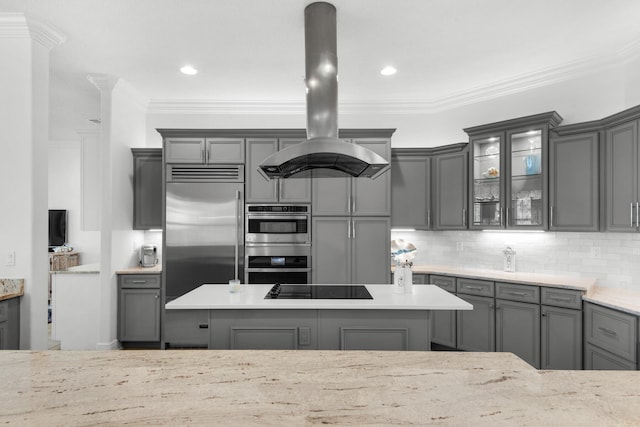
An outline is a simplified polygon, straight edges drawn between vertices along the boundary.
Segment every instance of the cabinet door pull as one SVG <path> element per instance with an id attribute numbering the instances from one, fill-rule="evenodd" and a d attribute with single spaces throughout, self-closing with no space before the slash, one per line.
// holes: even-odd
<path id="1" fill-rule="evenodd" d="M 353 196 L 352 197 L 352 204 L 351 213 L 355 213 L 356 211 L 356 199 L 355 195 Z"/>
<path id="2" fill-rule="evenodd" d="M 352 238 L 355 239 L 356 237 L 356 230 L 355 223 L 352 219 L 351 223 L 352 221 Z"/>
<path id="3" fill-rule="evenodd" d="M 198 328 L 201 329 L 208 329 L 209 325 L 205 323 L 200 323 L 202 324 L 198 324 Z"/>
<path id="4" fill-rule="evenodd" d="M 430 228 L 431 226 L 431 217 L 430 210 L 427 210 L 427 228 Z"/>
<path id="5" fill-rule="evenodd" d="M 208 151 L 206 147 L 206 141 L 202 146 L 202 156 L 205 164 L 208 163 Z"/>
<path id="6" fill-rule="evenodd" d="M 348 223 L 347 238 L 350 239 L 351 237 L 351 220 L 349 220 Z"/>
<path id="7" fill-rule="evenodd" d="M 630 227 L 633 228 L 633 203 L 630 203 Z"/>
<path id="8" fill-rule="evenodd" d="M 465 286 L 465 287 L 470 290 L 475 290 L 482 291 L 483 289 L 482 287 L 476 286 L 470 286 L 469 285 Z"/>
<path id="9" fill-rule="evenodd" d="M 550 227 L 553 227 L 554 219 L 554 207 L 555 206 L 551 205 L 550 210 Z"/>
<path id="10" fill-rule="evenodd" d="M 609 335 L 616 336 L 617 334 L 617 332 L 608 328 L 604 327 L 598 327 L 598 329 L 605 333 Z"/>
<path id="11" fill-rule="evenodd" d="M 560 298 L 552 296 L 549 296 L 548 299 L 564 302 L 569 303 L 573 302 L 572 301 L 572 300 L 568 298 Z"/>
<path id="12" fill-rule="evenodd" d="M 508 227 L 510 226 L 509 217 L 509 212 L 510 208 L 508 207 L 505 208 L 506 223 L 506 227 Z"/>
<path id="13" fill-rule="evenodd" d="M 137 284 L 142 284 L 147 283 L 147 280 L 133 280 L 132 283 Z"/>
<path id="14" fill-rule="evenodd" d="M 639 206 L 640 208 L 640 203 L 638 202 L 636 202 L 636 227 L 640 226 L 640 211 Z"/>
<path id="15" fill-rule="evenodd" d="M 518 296 L 526 296 L 526 293 L 524 292 L 508 292 L 509 295 Z"/>
<path id="16" fill-rule="evenodd" d="M 466 227 L 466 209 L 462 209 L 462 226 L 465 227 Z"/>

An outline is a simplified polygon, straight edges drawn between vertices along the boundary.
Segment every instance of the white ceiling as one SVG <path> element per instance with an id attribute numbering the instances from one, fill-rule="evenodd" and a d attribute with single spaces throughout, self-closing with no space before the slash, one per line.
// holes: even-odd
<path id="1" fill-rule="evenodd" d="M 378 104 L 419 104 L 432 109 L 440 109 L 486 95 L 542 84 L 634 55 L 640 51 L 640 0 L 330 0 L 337 8 L 339 72 L 340 76 L 339 99 L 343 103 Z M 68 104 L 83 105 L 78 99 L 95 96 L 85 77 L 91 73 L 110 74 L 125 80 L 150 104 L 181 101 L 274 103 L 283 102 L 304 102 L 304 31 L 303 12 L 308 0 L 0 0 L 0 12 L 21 12 L 54 28 L 68 38 L 51 52 L 52 109 L 60 116 Z M 394 64 L 400 71 L 393 77 L 382 77 L 378 72 L 386 64 Z M 187 62 L 200 70 L 196 76 L 183 76 L 178 69 Z"/>

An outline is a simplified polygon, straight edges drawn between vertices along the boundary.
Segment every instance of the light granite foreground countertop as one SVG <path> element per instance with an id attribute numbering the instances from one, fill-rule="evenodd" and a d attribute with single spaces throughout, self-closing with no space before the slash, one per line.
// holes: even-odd
<path id="1" fill-rule="evenodd" d="M 317 351 L 238 351 L 175 350 L 171 351 L 91 351 L 83 352 L 61 351 L 42 352 L 0 351 L 0 424 L 41 425 L 120 425 L 128 423 L 136 425 L 306 425 L 327 424 L 350 425 L 536 425 L 637 425 L 640 415 L 640 372 L 618 371 L 537 371 L 510 353 Z"/>
<path id="2" fill-rule="evenodd" d="M 0 279 L 0 301 L 17 297 L 24 295 L 24 279 Z"/>

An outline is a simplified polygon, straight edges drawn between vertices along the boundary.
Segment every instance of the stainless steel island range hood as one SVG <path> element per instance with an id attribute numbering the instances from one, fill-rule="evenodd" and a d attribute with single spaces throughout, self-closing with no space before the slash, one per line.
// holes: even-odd
<path id="1" fill-rule="evenodd" d="M 313 176 L 347 176 L 375 178 L 389 169 L 389 163 L 377 153 L 358 145 L 345 142 L 338 139 L 337 111 L 338 107 L 337 72 L 336 10 L 333 5 L 323 2 L 309 4 L 305 9 L 305 54 L 307 118 L 307 140 L 284 149 L 266 158 L 259 166 L 259 171 L 268 178 L 283 178 L 311 176 L 310 172 L 316 170 L 321 173 Z"/>

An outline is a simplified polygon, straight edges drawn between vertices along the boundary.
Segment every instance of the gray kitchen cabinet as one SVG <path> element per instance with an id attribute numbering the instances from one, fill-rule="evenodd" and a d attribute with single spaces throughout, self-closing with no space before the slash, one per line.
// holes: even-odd
<path id="1" fill-rule="evenodd" d="M 545 305 L 541 305 L 541 369 L 576 370 L 582 369 L 582 311 Z"/>
<path id="2" fill-rule="evenodd" d="M 165 163 L 188 163 L 197 164 L 204 163 L 205 153 L 205 138 L 201 137 L 176 137 L 174 138 L 165 138 L 164 145 L 165 159 Z"/>
<path id="3" fill-rule="evenodd" d="M 456 310 L 436 310 L 432 312 L 431 325 L 432 343 L 438 344 L 452 348 L 456 348 L 457 344 L 456 317 Z M 453 294 L 456 294 L 456 278 L 448 276 L 430 275 L 427 283 L 435 285 Z"/>
<path id="4" fill-rule="evenodd" d="M 133 160 L 134 180 L 133 190 L 134 196 L 133 225 L 133 229 L 137 230 L 160 229 L 163 227 L 162 221 L 162 179 L 162 149 L 158 148 L 132 148 Z"/>
<path id="5" fill-rule="evenodd" d="M 600 225 L 599 208 L 600 186 L 599 174 L 600 170 L 599 159 L 599 135 L 596 131 L 582 134 L 552 137 L 550 141 L 549 160 L 549 231 L 598 231 Z"/>
<path id="6" fill-rule="evenodd" d="M 426 150 L 420 149 L 393 149 L 391 160 L 391 228 L 404 228 L 427 229 L 431 228 L 431 158 Z"/>
<path id="7" fill-rule="evenodd" d="M 503 352 L 512 352 L 536 368 L 540 368 L 540 306 L 537 304 L 512 301 L 500 299 L 496 299 L 495 303 L 496 311 L 496 351 Z"/>
<path id="8" fill-rule="evenodd" d="M 432 163 L 433 171 L 433 187 L 432 191 L 433 209 L 433 230 L 458 230 L 467 228 L 467 201 L 468 181 L 467 177 L 468 169 L 467 160 L 468 156 L 467 149 L 461 152 L 437 155 L 433 157 Z"/>
<path id="9" fill-rule="evenodd" d="M 165 310 L 164 313 L 165 320 L 163 332 L 163 348 L 208 348 L 209 344 L 209 310 Z"/>
<path id="10" fill-rule="evenodd" d="M 176 163 L 199 164 L 239 164 L 244 163 L 244 138 L 235 138 L 213 137 L 208 138 L 197 136 L 193 137 L 174 137 L 166 138 L 164 145 L 166 156 L 165 162 L 169 164 Z"/>
<path id="11" fill-rule="evenodd" d="M 364 284 L 379 284 L 390 283 L 390 244 L 389 240 L 390 228 L 390 221 L 388 217 L 312 217 L 312 233 L 313 237 L 312 252 L 312 283 L 341 284 L 347 283 Z"/>
<path id="12" fill-rule="evenodd" d="M 636 370 L 638 362 L 638 316 L 588 302 L 584 303 L 584 327 L 585 349 L 588 350 L 585 356 L 585 369 L 596 369 L 600 366 L 612 364 L 616 361 L 618 366 L 630 366 Z M 597 350 L 597 356 L 595 353 L 594 346 Z"/>
<path id="13" fill-rule="evenodd" d="M 474 351 L 491 352 L 495 351 L 495 303 L 493 297 L 483 297 L 472 295 L 467 295 L 458 293 L 458 297 L 473 305 L 473 310 L 469 311 L 457 311 L 457 348 L 461 350 L 470 351 Z"/>
<path id="14" fill-rule="evenodd" d="M 0 350 L 20 350 L 20 298 L 16 297 L 0 301 Z"/>
<path id="15" fill-rule="evenodd" d="M 205 138 L 205 163 L 210 164 L 244 164 L 245 160 L 245 143 L 244 138 L 227 138 L 218 137 L 214 138 Z"/>
<path id="16" fill-rule="evenodd" d="M 604 350 L 587 342 L 585 345 L 584 364 L 586 370 L 636 370 L 636 364 L 614 354 Z"/>
<path id="17" fill-rule="evenodd" d="M 118 340 L 123 343 L 136 342 L 160 342 L 160 302 L 161 274 L 132 274 L 130 275 L 118 275 Z"/>
<path id="18" fill-rule="evenodd" d="M 612 231 L 633 232 L 639 229 L 640 204 L 640 188 L 639 183 L 640 155 L 638 131 L 639 121 L 633 120 L 607 129 L 605 142 L 606 150 L 606 188 L 605 195 L 606 217 L 606 231 Z"/>
<path id="19" fill-rule="evenodd" d="M 314 177 L 312 181 L 312 215 L 317 216 L 389 216 L 391 212 L 391 171 L 388 171 L 375 179 L 343 177 L 318 178 Z M 367 148 L 380 155 L 387 160 L 391 160 L 391 145 L 390 138 L 386 137 L 375 138 L 354 138 L 345 142 L 357 144 Z"/>
<path id="20" fill-rule="evenodd" d="M 272 180 L 265 177 L 258 171 L 258 167 L 265 158 L 288 146 L 302 142 L 299 138 L 294 139 L 262 138 L 248 138 L 246 142 L 246 167 L 247 174 L 246 181 L 246 202 L 251 203 L 311 203 L 311 178 L 303 178 L 277 179 Z"/>
<path id="21" fill-rule="evenodd" d="M 469 229 L 547 229 L 548 189 L 548 166 L 547 161 L 549 130 L 558 125 L 563 118 L 554 111 L 465 129 L 470 139 L 470 160 Z"/>

